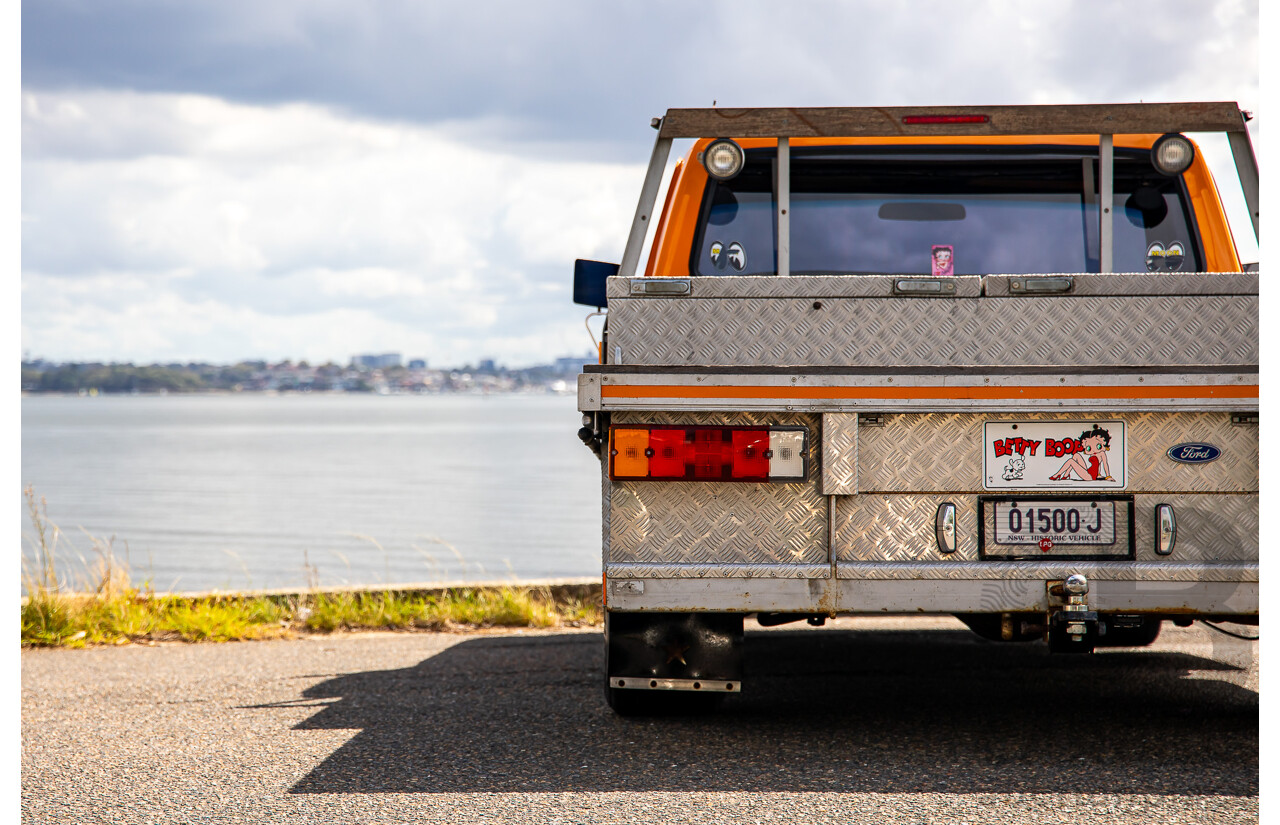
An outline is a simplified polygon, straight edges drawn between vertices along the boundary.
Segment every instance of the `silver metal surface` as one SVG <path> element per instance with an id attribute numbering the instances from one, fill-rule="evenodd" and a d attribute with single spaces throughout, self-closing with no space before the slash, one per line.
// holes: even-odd
<path id="1" fill-rule="evenodd" d="M 777 250 L 777 276 L 790 277 L 790 258 L 791 252 L 790 215 L 791 171 L 789 138 L 779 137 L 777 144 L 775 170 L 776 177 L 775 188 L 776 213 L 775 217 L 777 236 L 776 242 Z"/>
<path id="2" fill-rule="evenodd" d="M 1260 526 L 1259 496 L 1255 493 L 1250 495 L 1183 495 L 1162 493 L 1135 496 L 1135 543 L 1139 560 L 1186 563 L 1256 563 L 1260 558 L 1259 530 Z M 1176 513 L 1176 543 L 1170 556 L 1159 556 L 1155 551 L 1157 541 L 1155 512 L 1159 504 L 1168 504 Z"/>
<path id="3" fill-rule="evenodd" d="M 724 563 L 769 564 L 826 564 L 827 521 L 825 501 L 813 484 L 678 482 L 615 482 L 611 491 L 611 514 L 610 563 L 685 564 L 705 565 L 710 570 Z"/>
<path id="4" fill-rule="evenodd" d="M 747 483 L 672 481 L 608 482 L 609 515 L 606 569 L 613 572 L 620 563 L 641 566 L 617 575 L 640 576 L 636 569 L 665 570 L 670 574 L 694 577 L 743 575 L 742 565 L 758 565 L 776 575 L 790 569 L 790 575 L 811 575 L 797 571 L 797 566 L 811 565 L 815 570 L 828 570 L 827 502 L 819 492 L 816 473 L 805 483 Z M 614 414 L 613 425 L 641 424 L 806 426 L 812 434 L 818 432 L 817 416 L 798 414 L 697 414 L 657 412 Z M 816 437 L 808 440 L 810 467 L 816 459 Z"/>
<path id="5" fill-rule="evenodd" d="M 863 494 L 854 496 L 840 496 L 836 498 L 834 545 L 838 573 L 850 562 L 901 563 L 915 562 L 938 564 L 951 559 L 978 560 L 976 496 L 955 496 L 947 493 L 906 495 Z M 939 508 L 948 502 L 956 504 L 955 521 L 956 539 L 954 552 L 949 556 L 940 555 L 936 538 L 936 520 Z"/>
<path id="6" fill-rule="evenodd" d="M 1063 588 L 1066 593 L 1075 596 L 1086 595 L 1089 591 L 1089 583 L 1086 577 L 1078 573 L 1074 573 L 1067 577 L 1063 584 Z"/>
<path id="7" fill-rule="evenodd" d="M 1171 505 L 1163 503 L 1156 506 L 1156 532 L 1154 549 L 1157 554 L 1166 556 L 1171 554 L 1175 548 L 1176 532 L 1176 527 L 1174 511 Z"/>
<path id="8" fill-rule="evenodd" d="M 627 353 L 629 363 L 658 365 L 955 366 L 1122 366 L 1147 364 L 1160 367 L 1258 364 L 1257 296 L 1196 295 L 1192 296 L 1048 296 L 938 300 L 829 298 L 818 311 L 808 299 L 744 300 L 700 298 L 675 302 L 648 298 L 610 301 L 610 339 Z"/>
<path id="9" fill-rule="evenodd" d="M 658 191 L 672 144 L 672 139 L 664 137 L 659 131 L 651 157 L 619 270 L 618 277 L 629 278 L 635 275 L 644 242 L 653 213 Z"/>
<path id="10" fill-rule="evenodd" d="M 704 611 L 842 613 L 881 613 L 1034 612 L 1047 610 L 1046 582 L 1054 578 L 1060 580 L 1074 571 L 1057 570 L 1052 576 L 1024 579 L 878 579 L 805 581 L 801 580 L 670 579 L 649 581 L 644 594 L 611 600 L 610 609 L 633 611 Z M 1092 578 L 1090 608 L 1105 611 L 1257 615 L 1259 608 L 1259 587 L 1255 575 L 1253 579 L 1215 581 L 1191 579 L 1175 581 L 1120 579 L 1099 579 L 1085 571 Z"/>
<path id="11" fill-rule="evenodd" d="M 1112 134 L 1100 134 L 1099 150 L 1100 194 L 1101 209 L 1099 213 L 1100 225 L 1100 272 L 1109 273 L 1113 271 L 1113 187 L 1114 173 L 1113 164 L 1114 150 Z"/>
<path id="12" fill-rule="evenodd" d="M 1227 582 L 1256 582 L 1260 579 L 1258 562 L 1210 563 L 1192 563 L 1165 561 L 1117 562 L 1056 561 L 1052 562 L 1026 561 L 866 562 L 841 562 L 838 566 L 838 579 L 967 581 L 978 580 L 1044 581 L 1063 578 L 1074 573 L 1081 573 L 1093 581 L 1198 582 L 1220 581 Z"/>
<path id="13" fill-rule="evenodd" d="M 606 451 L 602 449 L 600 458 L 602 519 L 602 563 L 607 564 L 610 552 L 611 496 L 612 483 L 608 476 L 608 463 L 605 457 Z"/>
<path id="14" fill-rule="evenodd" d="M 825 563 L 774 564 L 770 563 L 723 563 L 717 564 L 683 563 L 610 562 L 605 566 L 605 575 L 611 582 L 616 579 L 659 579 L 682 578 L 690 579 L 725 578 L 756 579 L 760 578 L 791 579 L 818 579 L 831 577 L 831 566 Z"/>
<path id="15" fill-rule="evenodd" d="M 700 298 L 730 298 L 739 300 L 790 298 L 872 297 L 888 298 L 892 296 L 894 280 L 908 275 L 797 275 L 788 277 L 727 275 L 689 277 L 685 272 L 679 276 L 692 282 L 694 293 Z M 956 276 L 948 280 L 956 285 L 956 297 L 976 298 L 982 293 L 982 276 Z M 629 281 L 615 276 L 606 281 L 607 296 L 612 306 L 615 300 L 624 300 L 630 297 Z M 1176 277 L 1171 273 L 1164 277 Z M 1167 294 L 1166 290 L 1156 294 Z"/>
<path id="16" fill-rule="evenodd" d="M 858 480 L 857 469 L 859 418 L 858 413 L 827 413 L 822 415 L 821 492 L 825 495 L 851 495 L 858 493 Z"/>
<path id="17" fill-rule="evenodd" d="M 1259 374 L 1256 367 L 1222 368 L 1226 372 L 1206 372 L 1201 368 L 1103 370 L 1079 374 L 1069 367 L 1041 368 L 1030 372 L 984 368 L 948 373 L 924 367 L 883 370 L 838 367 L 822 368 L 684 367 L 669 368 L 640 366 L 642 371 L 579 374 L 579 410 L 775 410 L 812 410 L 827 413 L 854 411 L 880 416 L 917 411 L 991 412 L 1017 410 L 1096 414 L 1098 410 L 1184 412 L 1215 410 L 1256 416 Z"/>
<path id="18" fill-rule="evenodd" d="M 977 494 L 957 498 L 953 493 L 917 494 L 864 494 L 837 497 L 833 546 L 841 578 L 853 571 L 870 576 L 959 575 L 968 569 L 955 567 L 957 563 L 978 563 L 978 529 Z M 1256 563 L 1259 558 L 1259 500 L 1257 495 L 1158 494 L 1134 496 L 1134 544 L 1136 561 L 1163 564 L 1172 569 L 1181 565 Z M 1155 555 L 1155 507 L 1163 502 L 1173 506 L 1179 516 L 1177 550 L 1170 558 Z M 949 557 L 939 555 L 935 538 L 937 509 L 949 500 L 956 504 L 957 551 Z M 994 562 L 999 570 L 1020 571 L 1022 562 Z"/>
<path id="19" fill-rule="evenodd" d="M 610 677 L 610 687 L 621 689 L 660 690 L 735 693 L 741 693 L 741 683 L 737 681 L 717 681 L 701 679 L 697 680 L 690 679 L 652 678 L 640 676 L 636 677 Z"/>
<path id="20" fill-rule="evenodd" d="M 1178 491 L 1188 493 L 1257 492 L 1259 452 L 1257 425 L 1233 426 L 1228 412 L 1107 412 L 1101 407 L 1090 418 L 1123 420 L 1128 450 L 1128 492 Z M 983 424 L 989 421 L 1013 421 L 1084 420 L 1070 413 L 988 414 L 952 413 L 887 414 L 883 427 L 860 427 L 857 443 L 857 485 L 860 492 L 975 491 L 982 490 Z M 1207 464 L 1189 465 L 1173 461 L 1166 454 L 1170 446 L 1186 442 L 1210 443 L 1222 450 L 1221 458 Z"/>
<path id="21" fill-rule="evenodd" d="M 789 611 L 815 613 L 829 613 L 834 607 L 838 588 L 831 579 L 764 579 L 710 578 L 695 579 L 679 578 L 655 579 L 647 580 L 644 594 L 636 595 L 610 596 L 609 608 L 613 610 L 717 611 L 726 610 L 749 612 Z"/>

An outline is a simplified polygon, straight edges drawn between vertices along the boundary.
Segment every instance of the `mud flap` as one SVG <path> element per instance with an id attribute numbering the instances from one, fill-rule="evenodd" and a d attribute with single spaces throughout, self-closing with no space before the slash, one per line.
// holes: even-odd
<path id="1" fill-rule="evenodd" d="M 712 692 L 739 692 L 743 666 L 743 613 L 642 613 L 608 612 L 606 616 L 607 676 L 609 687 L 626 690 L 666 690 Z"/>

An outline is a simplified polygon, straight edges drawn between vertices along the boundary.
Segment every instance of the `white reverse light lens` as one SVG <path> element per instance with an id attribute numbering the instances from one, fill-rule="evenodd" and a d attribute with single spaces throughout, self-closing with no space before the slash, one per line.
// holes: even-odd
<path id="1" fill-rule="evenodd" d="M 1159 138 L 1153 146 L 1151 152 L 1151 160 L 1154 167 L 1163 174 L 1171 176 L 1183 173 L 1191 164 L 1194 158 L 1194 149 L 1190 140 L 1179 134 L 1170 133 Z"/>
<path id="2" fill-rule="evenodd" d="M 769 449 L 772 454 L 769 460 L 769 477 L 774 478 L 804 478 L 804 433 L 800 431 L 785 431 L 771 430 L 769 434 Z"/>
<path id="3" fill-rule="evenodd" d="M 732 140 L 722 138 L 712 142 L 703 153 L 703 163 L 709 175 L 718 180 L 725 181 L 732 179 L 741 171 L 744 164 L 744 153 L 741 147 Z"/>

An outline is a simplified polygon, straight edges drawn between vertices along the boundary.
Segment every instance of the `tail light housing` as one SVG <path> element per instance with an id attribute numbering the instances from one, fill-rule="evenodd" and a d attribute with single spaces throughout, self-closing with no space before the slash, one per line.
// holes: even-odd
<path id="1" fill-rule="evenodd" d="M 787 482 L 804 481 L 807 477 L 809 443 L 807 429 L 800 427 L 739 427 L 639 425 L 615 427 L 611 432 L 609 457 L 611 478 L 617 480 L 680 480 L 766 482 Z"/>

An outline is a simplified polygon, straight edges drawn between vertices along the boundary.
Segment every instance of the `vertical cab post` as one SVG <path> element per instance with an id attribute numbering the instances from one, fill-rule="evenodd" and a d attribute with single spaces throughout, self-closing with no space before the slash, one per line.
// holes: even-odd
<path id="1" fill-rule="evenodd" d="M 619 276 L 629 278 L 635 275 L 648 227 L 651 221 L 658 191 L 672 144 L 672 139 L 662 137 L 660 130 L 652 154 L 618 274 Z M 661 126 L 661 119 L 656 119 L 655 129 Z"/>
<path id="2" fill-rule="evenodd" d="M 775 182 L 777 205 L 776 223 L 777 227 L 777 275 L 785 277 L 790 275 L 790 233 L 789 229 L 790 215 L 790 152 L 789 137 L 778 137 L 775 172 L 776 178 Z"/>
<path id="3" fill-rule="evenodd" d="M 1113 205 L 1114 165 L 1113 136 L 1109 134 L 1101 134 L 1099 145 L 1100 207 L 1099 211 L 1100 229 L 1100 272 L 1105 273 L 1113 272 Z"/>
<path id="4" fill-rule="evenodd" d="M 1228 140 L 1251 219 L 1255 237 L 1259 238 L 1259 176 L 1256 158 L 1247 126 L 1247 118 L 1244 112 L 1240 112 L 1240 129 L 1227 132 Z"/>

